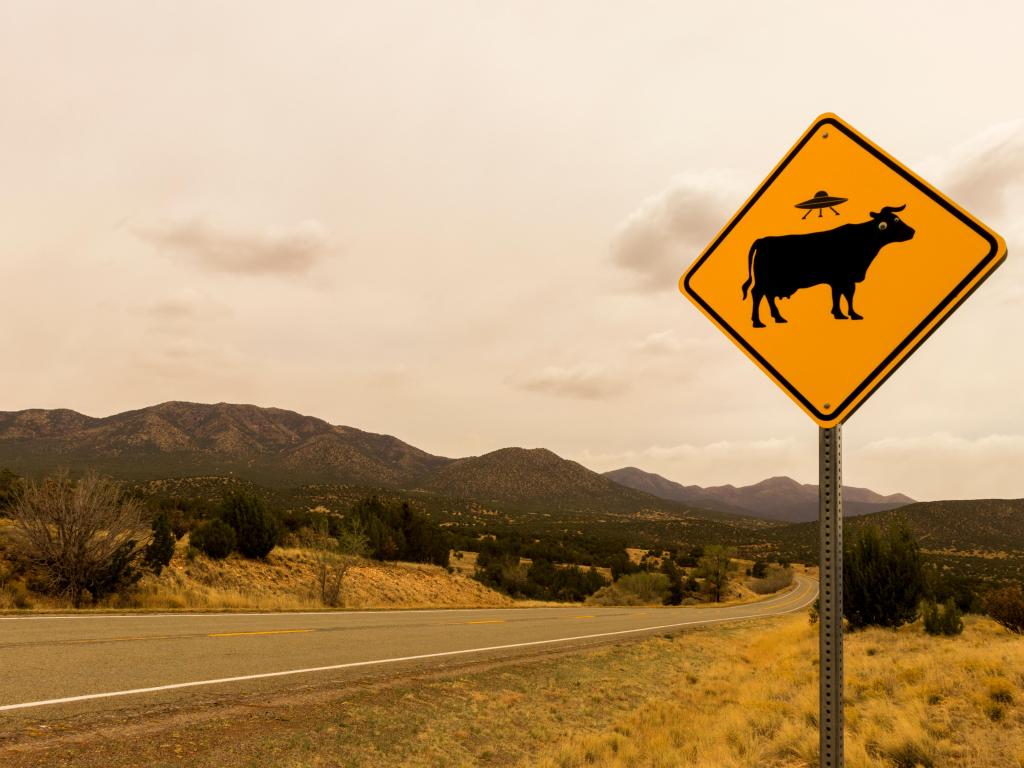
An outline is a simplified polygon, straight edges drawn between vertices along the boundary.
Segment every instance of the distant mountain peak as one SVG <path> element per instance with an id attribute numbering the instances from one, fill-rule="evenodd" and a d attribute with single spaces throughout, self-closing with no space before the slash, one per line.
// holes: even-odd
<path id="1" fill-rule="evenodd" d="M 765 519 L 796 522 L 818 519 L 818 485 L 802 484 L 787 476 L 774 476 L 750 485 L 738 487 L 731 484 L 711 487 L 685 486 L 653 473 L 646 472 L 635 467 L 628 467 L 604 473 L 606 477 L 623 485 L 667 499 L 733 513 L 749 515 Z M 868 489 L 844 486 L 844 511 L 848 516 L 888 510 L 914 502 L 910 497 L 901 494 L 883 496 Z"/>

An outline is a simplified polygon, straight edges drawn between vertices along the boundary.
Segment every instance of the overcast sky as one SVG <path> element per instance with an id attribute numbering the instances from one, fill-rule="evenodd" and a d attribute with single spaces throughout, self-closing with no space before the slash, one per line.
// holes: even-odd
<path id="1" fill-rule="evenodd" d="M 687 484 L 746 484 L 775 474 L 815 482 L 817 427 L 679 294 L 676 279 L 819 113 L 833 110 L 1000 232 L 1010 246 L 1008 262 L 846 423 L 845 481 L 918 498 L 1024 497 L 1024 263 L 1016 259 L 1024 240 L 1023 6 L 1018 2 L 791 3 L 535 2 L 53 2 L 6 0 L 0 7 L 0 201 L 3 207 L 2 410 L 68 407 L 97 417 L 173 399 L 278 406 L 403 439 L 432 453 L 464 457 L 511 445 L 545 447 L 600 471 L 631 464 Z"/>

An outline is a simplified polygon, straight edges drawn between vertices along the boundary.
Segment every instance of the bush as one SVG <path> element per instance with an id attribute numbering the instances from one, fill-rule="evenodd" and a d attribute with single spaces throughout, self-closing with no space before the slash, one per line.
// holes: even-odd
<path id="1" fill-rule="evenodd" d="M 608 583 L 593 567 L 585 571 L 577 565 L 558 566 L 545 560 L 536 560 L 526 572 L 526 583 L 521 588 L 522 593 L 527 597 L 546 600 L 580 602 Z"/>
<path id="2" fill-rule="evenodd" d="M 919 604 L 924 594 L 924 572 L 917 542 L 905 524 L 898 524 L 890 528 L 886 536 L 875 526 L 868 526 L 862 529 L 856 541 L 844 551 L 843 573 L 844 585 L 844 614 L 852 629 L 874 626 L 894 628 L 917 619 Z"/>
<path id="3" fill-rule="evenodd" d="M 196 527 L 190 534 L 190 546 L 203 553 L 213 559 L 225 559 L 236 547 L 236 537 L 235 530 L 229 525 L 218 518 L 205 522 Z"/>
<path id="4" fill-rule="evenodd" d="M 983 612 L 982 602 L 979 593 L 980 583 L 976 578 L 972 578 L 952 572 L 940 570 L 933 564 L 929 564 L 925 571 L 926 588 L 925 592 L 927 597 L 937 603 L 944 603 L 950 598 L 954 599 L 961 613 L 974 613 L 979 614 Z"/>
<path id="5" fill-rule="evenodd" d="M 14 522 L 12 550 L 18 558 L 36 569 L 40 586 L 47 591 L 67 596 L 75 607 L 80 607 L 87 593 L 95 601 L 111 592 L 132 585 L 142 574 L 135 568 L 147 535 L 142 506 L 137 500 L 125 496 L 120 485 L 114 481 L 91 472 L 74 482 L 67 471 L 62 471 L 38 484 L 30 481 L 22 486 L 9 510 Z"/>
<path id="6" fill-rule="evenodd" d="M 157 575 L 170 563 L 173 556 L 175 545 L 175 538 L 171 528 L 169 517 L 166 511 L 162 511 L 157 514 L 152 523 L 152 537 L 143 554 L 143 564 Z"/>
<path id="7" fill-rule="evenodd" d="M 14 504 L 21 489 L 21 478 L 10 470 L 5 468 L 0 470 L 0 516 L 6 516 L 8 508 Z"/>
<path id="8" fill-rule="evenodd" d="M 762 572 L 765 576 L 751 579 L 748 583 L 749 588 L 754 592 L 759 595 L 771 594 L 787 587 L 793 582 L 793 571 L 789 569 L 778 568 L 770 570 L 770 572 L 766 567 Z M 751 571 L 757 571 L 756 568 Z"/>
<path id="9" fill-rule="evenodd" d="M 283 533 L 283 525 L 279 517 L 267 508 L 263 500 L 252 494 L 236 492 L 225 498 L 220 517 L 235 531 L 237 549 L 244 556 L 251 559 L 263 559 L 278 544 Z"/>
<path id="10" fill-rule="evenodd" d="M 668 579 L 668 590 L 665 599 L 665 605 L 680 605 L 684 597 L 684 586 L 682 580 L 682 576 L 680 571 L 672 559 L 666 558 L 663 563 L 662 571 Z"/>
<path id="11" fill-rule="evenodd" d="M 1024 634 L 1024 590 L 1019 584 L 989 592 L 985 597 L 984 604 L 986 613 L 998 623 L 1015 634 Z"/>
<path id="12" fill-rule="evenodd" d="M 932 600 L 926 600 L 923 605 L 923 618 L 925 632 L 930 635 L 942 635 L 951 636 L 961 634 L 963 629 L 962 615 L 954 599 L 951 597 L 941 606 Z"/>
<path id="13" fill-rule="evenodd" d="M 669 592 L 669 578 L 663 573 L 639 572 L 622 576 L 613 586 L 620 592 L 635 596 L 642 604 L 662 604 Z"/>
<path id="14" fill-rule="evenodd" d="M 732 561 L 732 552 L 724 547 L 717 545 L 712 545 L 703 549 L 703 554 L 698 559 L 697 575 L 704 579 L 704 585 L 713 601 L 719 603 L 728 586 L 730 575 L 737 567 L 736 563 Z"/>

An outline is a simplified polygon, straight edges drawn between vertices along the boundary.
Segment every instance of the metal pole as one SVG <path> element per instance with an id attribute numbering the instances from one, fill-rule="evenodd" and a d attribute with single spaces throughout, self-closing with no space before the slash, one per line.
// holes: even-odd
<path id="1" fill-rule="evenodd" d="M 819 525 L 820 532 L 819 567 L 819 664 L 820 698 L 819 720 L 820 738 L 820 768 L 842 768 L 844 761 L 843 663 L 843 608 L 843 530 L 841 465 L 842 461 L 841 426 L 820 429 L 819 442 Z"/>

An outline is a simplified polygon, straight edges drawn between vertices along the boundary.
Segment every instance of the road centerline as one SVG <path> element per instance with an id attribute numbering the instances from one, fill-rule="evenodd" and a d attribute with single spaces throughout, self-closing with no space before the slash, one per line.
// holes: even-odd
<path id="1" fill-rule="evenodd" d="M 209 633 L 205 636 L 213 638 L 252 636 L 275 635 L 289 634 L 308 633 L 317 631 L 313 629 L 283 629 L 279 630 L 252 631 L 234 632 Z"/>

